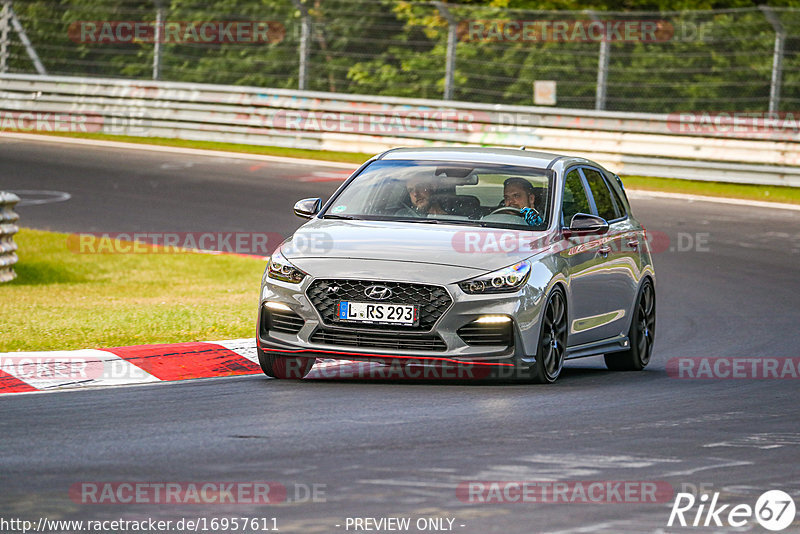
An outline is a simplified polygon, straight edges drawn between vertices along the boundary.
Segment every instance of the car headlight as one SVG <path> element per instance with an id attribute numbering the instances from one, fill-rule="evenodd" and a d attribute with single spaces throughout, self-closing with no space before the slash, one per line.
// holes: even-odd
<path id="1" fill-rule="evenodd" d="M 460 288 L 465 292 L 469 294 L 484 294 L 505 293 L 517 291 L 527 280 L 531 269 L 531 264 L 527 259 L 514 265 L 468 280 L 459 283 Z"/>
<path id="2" fill-rule="evenodd" d="M 298 284 L 305 278 L 306 273 L 292 265 L 281 253 L 278 249 L 270 258 L 267 269 L 269 278 L 280 280 L 286 282 Z"/>

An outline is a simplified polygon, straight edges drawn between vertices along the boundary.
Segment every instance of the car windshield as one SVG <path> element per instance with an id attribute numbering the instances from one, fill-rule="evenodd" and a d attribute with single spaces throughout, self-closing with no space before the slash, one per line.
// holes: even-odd
<path id="1" fill-rule="evenodd" d="M 378 160 L 369 165 L 333 199 L 321 217 L 331 218 L 402 221 L 434 224 L 441 223 L 534 230 L 544 230 L 550 218 L 549 210 L 552 185 L 548 170 L 507 165 L 398 160 Z"/>

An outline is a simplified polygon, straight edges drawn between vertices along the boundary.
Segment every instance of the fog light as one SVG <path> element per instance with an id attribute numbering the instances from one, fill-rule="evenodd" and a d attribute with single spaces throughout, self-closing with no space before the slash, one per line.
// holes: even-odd
<path id="1" fill-rule="evenodd" d="M 264 305 L 268 308 L 276 310 L 289 311 L 291 311 L 291 308 L 285 304 L 279 302 L 269 301 L 264 303 Z"/>
<path id="2" fill-rule="evenodd" d="M 491 324 L 511 322 L 511 318 L 507 316 L 499 315 L 487 315 L 478 318 L 474 322 L 478 323 Z"/>

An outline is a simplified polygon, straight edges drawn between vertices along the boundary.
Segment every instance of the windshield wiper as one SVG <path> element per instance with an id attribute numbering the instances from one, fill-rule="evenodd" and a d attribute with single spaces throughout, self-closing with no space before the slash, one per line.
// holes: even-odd
<path id="1" fill-rule="evenodd" d="M 451 219 L 439 219 L 438 222 L 444 224 L 464 225 L 469 226 L 475 226 L 484 227 L 488 226 L 488 223 L 479 220 L 475 220 Z"/>
<path id="2" fill-rule="evenodd" d="M 434 224 L 438 224 L 443 221 L 435 219 L 422 218 L 416 219 L 388 219 L 389 222 L 404 222 L 417 223 Z"/>
<path id="3" fill-rule="evenodd" d="M 330 214 L 326 214 L 321 216 L 322 219 L 332 219 L 353 220 L 361 220 L 357 217 L 348 215 Z"/>
<path id="4" fill-rule="evenodd" d="M 423 218 L 421 219 L 394 219 L 393 222 L 410 222 L 436 224 L 447 224 L 480 227 L 491 227 L 491 224 L 483 221 L 477 220 L 447 219 L 427 219 Z"/>

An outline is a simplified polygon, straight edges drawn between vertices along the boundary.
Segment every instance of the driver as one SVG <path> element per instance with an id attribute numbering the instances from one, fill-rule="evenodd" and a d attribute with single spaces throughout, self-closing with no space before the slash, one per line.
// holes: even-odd
<path id="1" fill-rule="evenodd" d="M 543 219 L 536 211 L 534 207 L 536 198 L 533 186 L 530 182 L 522 178 L 515 177 L 504 180 L 504 206 L 515 208 L 520 210 L 520 214 L 530 226 L 535 226 L 543 224 Z"/>

